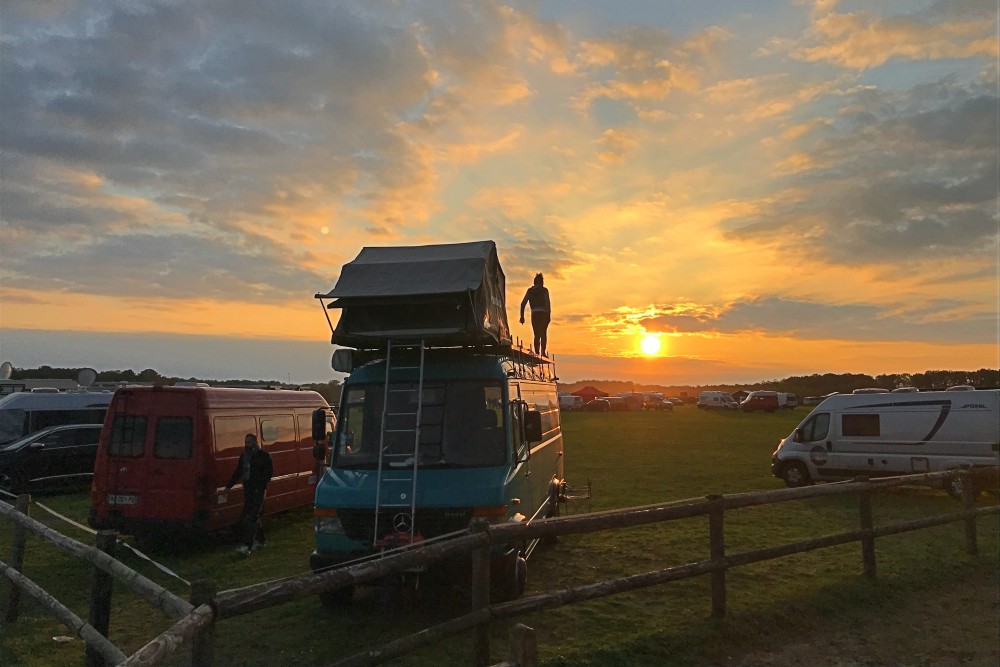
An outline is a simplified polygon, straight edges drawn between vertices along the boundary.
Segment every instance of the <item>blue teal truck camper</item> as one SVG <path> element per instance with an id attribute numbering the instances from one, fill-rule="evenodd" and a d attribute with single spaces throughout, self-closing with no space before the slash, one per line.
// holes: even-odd
<path id="1" fill-rule="evenodd" d="M 316 547 L 309 562 L 315 571 L 466 530 L 475 517 L 494 522 L 526 522 L 558 514 L 563 490 L 563 448 L 553 362 L 512 344 L 506 322 L 503 276 L 492 241 L 474 243 L 402 248 L 367 248 L 343 271 L 335 289 L 317 299 L 336 299 L 325 308 L 344 308 L 332 342 L 348 346 L 334 352 L 333 368 L 349 373 L 343 388 L 336 430 L 330 437 L 328 468 L 317 486 L 315 503 Z M 527 562 L 535 543 L 496 546 L 491 562 L 495 597 L 505 600 L 523 593 Z M 352 591 L 340 590 L 325 596 L 325 603 L 346 602 Z M 429 302 L 429 311 L 415 306 Z"/>

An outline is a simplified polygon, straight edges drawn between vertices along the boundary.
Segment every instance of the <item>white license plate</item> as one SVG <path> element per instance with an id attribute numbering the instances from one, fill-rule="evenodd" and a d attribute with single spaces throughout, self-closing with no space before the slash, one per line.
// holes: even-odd
<path id="1" fill-rule="evenodd" d="M 134 495 L 107 495 L 107 503 L 110 505 L 134 505 L 138 503 L 138 497 Z"/>

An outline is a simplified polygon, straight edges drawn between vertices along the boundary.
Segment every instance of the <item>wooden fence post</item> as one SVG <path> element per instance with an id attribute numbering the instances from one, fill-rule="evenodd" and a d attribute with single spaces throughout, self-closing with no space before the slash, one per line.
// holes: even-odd
<path id="1" fill-rule="evenodd" d="M 709 512 L 710 548 L 710 557 L 712 561 L 719 561 L 725 559 L 724 518 L 724 508 L 721 495 L 710 495 L 706 497 L 713 505 Z M 712 617 L 721 619 L 726 613 L 726 568 L 711 572 Z"/>
<path id="2" fill-rule="evenodd" d="M 490 545 L 487 545 L 472 552 L 472 559 L 471 606 L 473 611 L 488 607 L 490 602 Z M 490 663 L 490 626 L 488 622 L 476 626 L 473 650 L 473 666 L 478 667 L 484 667 Z M 474 519 L 470 524 L 469 529 L 471 533 L 481 533 L 488 531 L 488 522 L 483 519 Z"/>
<path id="3" fill-rule="evenodd" d="M 518 622 L 510 629 L 509 634 L 510 649 L 509 662 L 518 667 L 537 667 L 537 641 L 534 629 Z"/>
<path id="4" fill-rule="evenodd" d="M 977 484 L 970 470 L 963 470 L 958 473 L 962 482 L 962 498 L 965 511 L 971 511 L 975 509 L 977 492 Z M 965 519 L 965 538 L 967 554 L 971 556 L 978 556 L 977 530 L 976 516 L 970 516 Z"/>
<path id="5" fill-rule="evenodd" d="M 876 558 L 873 513 L 871 491 L 866 489 L 859 492 L 859 519 L 860 527 L 864 534 L 861 539 L 861 548 L 864 576 L 871 579 L 876 578 Z M 856 477 L 855 482 L 869 483 L 868 477 Z"/>
<path id="6" fill-rule="evenodd" d="M 208 625 L 197 632 L 192 640 L 191 667 L 212 667 L 214 660 L 214 642 L 215 622 L 214 618 Z M 211 605 L 218 591 L 216 582 L 210 580 L 197 580 L 191 583 L 191 593 L 190 600 L 196 609 L 203 604 Z"/>
<path id="7" fill-rule="evenodd" d="M 11 567 L 21 574 L 23 567 L 27 529 L 15 521 L 13 529 L 10 563 Z M 8 581 L 8 592 L 4 617 L 6 623 L 13 623 L 19 618 L 20 591 L 13 581 Z M 26 515 L 28 514 L 31 496 L 27 494 L 20 494 L 15 501 L 16 510 Z"/>
<path id="8" fill-rule="evenodd" d="M 98 632 L 104 636 L 108 636 L 110 621 L 112 597 L 114 578 L 108 573 L 95 565 L 92 568 L 92 580 L 89 613 L 89 624 Z M 99 530 L 96 537 L 96 548 L 114 558 L 117 544 L 117 533 L 112 530 Z M 105 667 L 105 659 L 98 650 L 88 644 L 85 653 L 86 667 Z"/>

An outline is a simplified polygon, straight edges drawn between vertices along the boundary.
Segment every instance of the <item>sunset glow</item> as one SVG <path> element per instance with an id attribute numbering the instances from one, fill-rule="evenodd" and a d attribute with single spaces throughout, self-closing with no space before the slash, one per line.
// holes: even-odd
<path id="1" fill-rule="evenodd" d="M 658 383 L 747 382 L 813 373 L 897 373 L 1000 367 L 998 312 L 1000 77 L 996 9 L 991 3 L 829 0 L 686 3 L 555 1 L 440 3 L 283 3 L 280 13 L 261 0 L 229 5 L 16 2 L 4 7 L 0 211 L 0 356 L 17 367 L 94 365 L 197 376 L 195 335 L 210 338 L 221 376 L 323 381 L 333 378 L 329 326 L 313 294 L 330 291 L 344 265 L 366 247 L 495 240 L 506 280 L 507 317 L 515 340 L 532 341 L 530 321 L 520 325 L 517 306 L 536 273 L 543 273 L 554 306 L 547 339 L 563 380 L 619 379 Z M 288 353 L 251 353 L 247 341 L 290 342 Z M 144 353 L 100 343 L 110 333 L 130 338 Z"/>

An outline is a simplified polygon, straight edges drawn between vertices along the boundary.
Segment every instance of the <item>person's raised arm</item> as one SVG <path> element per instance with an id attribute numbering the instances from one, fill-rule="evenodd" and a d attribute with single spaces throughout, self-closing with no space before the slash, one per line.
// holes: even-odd
<path id="1" fill-rule="evenodd" d="M 525 307 L 529 300 L 530 288 L 526 293 L 520 304 L 520 323 L 524 325 L 524 313 Z"/>

